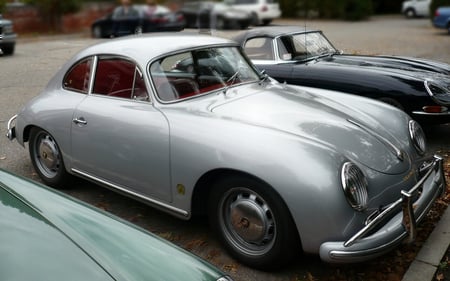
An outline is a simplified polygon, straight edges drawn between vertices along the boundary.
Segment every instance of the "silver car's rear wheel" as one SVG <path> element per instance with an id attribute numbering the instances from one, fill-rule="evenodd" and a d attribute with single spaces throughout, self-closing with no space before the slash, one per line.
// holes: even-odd
<path id="1" fill-rule="evenodd" d="M 30 133 L 29 150 L 32 163 L 36 171 L 45 184 L 56 187 L 60 187 L 60 185 L 65 183 L 68 177 L 68 175 L 65 169 L 60 150 L 54 138 L 47 132 L 38 128 L 33 128 Z"/>
<path id="2" fill-rule="evenodd" d="M 263 268 L 276 268 L 288 262 L 290 258 L 299 252 L 295 250 L 298 245 L 297 235 L 290 215 L 280 197 L 269 187 L 251 178 L 239 177 L 233 177 L 221 181 L 215 186 L 210 199 L 210 220 L 213 228 L 231 254 L 244 263 L 254 267 Z"/>

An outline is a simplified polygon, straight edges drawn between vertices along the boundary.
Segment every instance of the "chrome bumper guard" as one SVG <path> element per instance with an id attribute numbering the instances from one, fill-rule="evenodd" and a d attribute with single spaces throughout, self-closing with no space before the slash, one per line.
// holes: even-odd
<path id="1" fill-rule="evenodd" d="M 10 118 L 7 124 L 7 132 L 6 136 L 11 142 L 16 136 L 15 127 L 12 126 L 13 123 L 17 117 L 17 115 L 14 115 L 14 116 Z"/>
<path id="2" fill-rule="evenodd" d="M 425 181 L 429 178 L 433 171 L 437 171 L 436 176 L 439 176 L 439 171 L 443 171 L 443 158 L 435 154 L 433 160 L 428 166 L 428 170 L 424 176 L 416 183 L 414 187 L 407 191 L 403 190 L 401 192 L 401 198 L 400 198 L 385 209 L 362 229 L 344 243 L 344 247 L 348 247 L 351 246 L 366 235 L 366 234 L 372 230 L 393 212 L 397 208 L 401 206 L 403 215 L 402 224 L 408 235 L 407 242 L 411 242 L 415 240 L 417 231 L 416 228 L 416 220 L 414 215 L 413 198 L 420 190 Z M 445 192 L 445 177 L 443 177 L 443 187 L 441 197 Z"/>

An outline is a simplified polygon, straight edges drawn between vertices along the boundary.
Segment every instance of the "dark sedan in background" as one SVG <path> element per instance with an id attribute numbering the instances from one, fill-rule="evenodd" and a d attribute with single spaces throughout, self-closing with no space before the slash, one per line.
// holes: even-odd
<path id="1" fill-rule="evenodd" d="M 11 55 L 14 53 L 17 35 L 14 33 L 13 28 L 13 24 L 11 20 L 4 19 L 0 13 L 0 55 Z"/>
<path id="2" fill-rule="evenodd" d="M 450 65 L 434 61 L 414 58 L 383 56 L 354 55 L 344 54 L 336 49 L 321 31 L 307 30 L 294 26 L 259 27 L 240 33 L 234 39 L 240 43 L 248 56 L 260 70 L 279 81 L 291 84 L 315 87 L 340 91 L 376 99 L 390 104 L 405 111 L 419 122 L 440 124 L 450 122 Z"/>
<path id="3" fill-rule="evenodd" d="M 158 12 L 150 16 L 144 14 L 143 10 L 145 6 L 137 5 L 134 7 L 139 10 L 140 17 L 133 17 L 125 19 L 113 19 L 112 12 L 104 17 L 99 19 L 92 23 L 91 28 L 91 33 L 94 38 L 106 38 L 122 36 L 139 33 L 170 31 L 180 31 L 184 29 L 186 23 L 182 13 L 170 11 L 167 7 L 162 6 L 158 6 Z M 115 31 L 115 25 L 121 27 Z"/>
<path id="4" fill-rule="evenodd" d="M 246 29 L 251 24 L 252 20 L 251 14 L 245 11 L 233 8 L 232 6 L 226 3 L 205 1 L 195 1 L 191 2 L 186 2 L 181 9 L 182 12 L 186 20 L 186 27 L 193 28 L 204 28 L 227 29 Z"/>
<path id="5" fill-rule="evenodd" d="M 447 29 L 447 30 L 450 35 L 450 6 L 446 6 L 448 7 L 439 7 L 436 11 L 433 20 L 433 24 L 436 28 L 440 28 Z"/>

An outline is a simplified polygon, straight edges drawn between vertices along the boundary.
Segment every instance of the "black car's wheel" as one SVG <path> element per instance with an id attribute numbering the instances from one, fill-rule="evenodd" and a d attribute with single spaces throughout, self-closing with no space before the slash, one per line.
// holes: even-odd
<path id="1" fill-rule="evenodd" d="M 68 181 L 70 175 L 66 172 L 62 157 L 59 147 L 54 138 L 47 132 L 39 128 L 33 128 L 30 133 L 29 150 L 32 163 L 36 171 L 44 183 L 53 187 L 63 187 Z"/>
<path id="2" fill-rule="evenodd" d="M 251 25 L 252 25 L 256 26 L 260 24 L 260 22 L 258 16 L 254 11 L 251 15 Z"/>
<path id="3" fill-rule="evenodd" d="M 2 51 L 4 55 L 12 55 L 14 52 L 15 48 L 15 44 L 8 44 L 10 45 L 6 45 L 1 48 Z"/>
<path id="4" fill-rule="evenodd" d="M 263 20 L 262 22 L 264 26 L 269 25 L 272 21 L 272 19 L 265 19 L 267 20 Z"/>
<path id="5" fill-rule="evenodd" d="M 214 185 L 209 202 L 209 210 L 211 226 L 227 249 L 233 256 L 242 262 L 253 267 L 265 269 L 275 269 L 289 262 L 298 252 L 299 241 L 296 229 L 287 208 L 279 195 L 269 186 L 251 178 L 238 176 L 223 179 Z"/>
<path id="6" fill-rule="evenodd" d="M 406 18 L 414 18 L 416 17 L 416 13 L 414 9 L 412 8 L 408 8 L 404 13 Z"/>
<path id="7" fill-rule="evenodd" d="M 215 27 L 211 27 L 213 28 L 217 28 L 215 29 L 221 30 L 225 29 L 226 25 L 224 18 L 223 18 L 219 16 L 218 18 L 217 16 Z"/>
<path id="8" fill-rule="evenodd" d="M 103 37 L 102 30 L 100 26 L 94 26 L 92 30 L 92 36 L 95 38 L 101 38 Z"/>

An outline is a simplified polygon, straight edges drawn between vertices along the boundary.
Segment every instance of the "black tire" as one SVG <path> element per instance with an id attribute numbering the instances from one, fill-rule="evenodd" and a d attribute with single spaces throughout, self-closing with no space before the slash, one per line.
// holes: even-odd
<path id="1" fill-rule="evenodd" d="M 92 29 L 92 37 L 95 38 L 103 38 L 103 33 L 101 27 L 96 25 Z"/>
<path id="2" fill-rule="evenodd" d="M 45 184 L 57 188 L 63 188 L 68 186 L 70 176 L 65 169 L 60 149 L 54 138 L 47 132 L 39 128 L 34 127 L 30 132 L 29 151 L 32 163 L 35 170 Z"/>
<path id="3" fill-rule="evenodd" d="M 267 20 L 263 20 L 262 23 L 264 26 L 265 26 L 269 25 L 272 21 L 272 19 L 265 19 Z"/>
<path id="4" fill-rule="evenodd" d="M 233 176 L 218 181 L 211 192 L 208 209 L 211 227 L 230 254 L 243 263 L 252 267 L 267 270 L 277 269 L 293 261 L 295 256 L 300 252 L 300 244 L 295 226 L 288 210 L 280 196 L 269 186 L 249 177 Z"/>
<path id="5" fill-rule="evenodd" d="M 383 98 L 378 99 L 383 102 L 391 105 L 403 111 L 404 111 L 404 107 L 396 100 L 392 98 L 385 97 Z"/>
<path id="6" fill-rule="evenodd" d="M 405 17 L 409 19 L 414 18 L 416 18 L 416 13 L 414 9 L 412 8 L 408 8 L 404 13 Z"/>
<path id="7" fill-rule="evenodd" d="M 10 45 L 6 45 L 1 48 L 4 55 L 13 55 L 15 48 L 15 44 L 8 44 Z"/>
<path id="8" fill-rule="evenodd" d="M 254 11 L 251 15 L 251 25 L 256 26 L 258 26 L 260 23 L 258 16 Z"/>
<path id="9" fill-rule="evenodd" d="M 220 17 L 217 17 L 215 24 L 217 26 L 213 26 L 210 28 L 214 28 L 218 30 L 222 30 L 226 29 L 226 23 L 225 19 L 219 16 Z"/>

